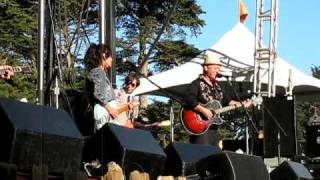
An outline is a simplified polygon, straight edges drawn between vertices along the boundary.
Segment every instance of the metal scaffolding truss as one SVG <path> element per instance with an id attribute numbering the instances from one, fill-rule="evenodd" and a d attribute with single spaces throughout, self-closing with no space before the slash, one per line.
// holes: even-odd
<path id="1" fill-rule="evenodd" d="M 276 54 L 277 36 L 277 20 L 278 4 L 278 0 L 267 0 L 269 4 L 265 4 L 264 0 L 256 0 L 256 23 L 255 30 L 256 28 L 255 37 L 254 72 L 254 91 L 257 95 L 262 96 L 274 97 L 276 95 L 274 79 L 275 79 L 275 72 L 274 74 L 275 69 L 277 53 Z M 262 89 L 262 79 L 267 75 L 268 80 L 267 89 Z M 268 44 L 264 46 L 262 41 L 269 38 Z M 262 30 L 266 30 L 265 32 Z"/>

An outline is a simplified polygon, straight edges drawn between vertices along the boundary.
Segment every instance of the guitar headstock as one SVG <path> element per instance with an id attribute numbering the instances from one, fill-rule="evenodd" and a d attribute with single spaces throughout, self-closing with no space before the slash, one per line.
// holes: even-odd
<path id="1" fill-rule="evenodd" d="M 13 71 L 16 72 L 27 73 L 31 73 L 32 71 L 32 70 L 31 66 L 27 65 L 23 65 L 25 66 L 17 66 L 13 67 Z"/>
<path id="2" fill-rule="evenodd" d="M 27 65 L 23 66 L 20 66 L 21 70 L 21 72 L 26 73 L 32 73 L 32 69 L 31 66 Z"/>
<path id="3" fill-rule="evenodd" d="M 166 120 L 159 122 L 160 123 L 156 126 L 160 127 L 164 127 L 172 125 L 171 124 L 170 120 Z"/>
<path id="4" fill-rule="evenodd" d="M 255 106 L 260 105 L 262 104 L 263 100 L 264 99 L 260 96 L 255 96 L 255 95 L 251 97 L 252 104 Z"/>

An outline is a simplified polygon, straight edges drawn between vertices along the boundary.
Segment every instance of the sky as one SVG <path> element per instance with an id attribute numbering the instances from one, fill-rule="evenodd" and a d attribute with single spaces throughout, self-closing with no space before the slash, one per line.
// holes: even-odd
<path id="1" fill-rule="evenodd" d="M 311 67 L 316 66 L 320 66 L 320 0 L 307 0 L 303 1 L 299 0 L 278 0 L 278 28 L 277 41 L 278 41 L 276 50 L 279 56 L 298 69 L 307 74 L 311 74 Z M 198 3 L 206 13 L 200 16 L 204 21 L 205 19 L 206 25 L 201 30 L 202 34 L 197 37 L 188 37 L 186 42 L 193 44 L 201 50 L 209 48 L 223 36 L 223 34 L 232 29 L 239 21 L 238 0 L 197 0 Z M 255 30 L 256 0 L 242 0 L 248 11 L 248 15 L 244 24 L 253 34 Z M 268 5 L 272 0 L 264 0 L 267 8 L 265 9 L 270 9 Z M 265 28 L 269 26 L 264 26 Z"/>

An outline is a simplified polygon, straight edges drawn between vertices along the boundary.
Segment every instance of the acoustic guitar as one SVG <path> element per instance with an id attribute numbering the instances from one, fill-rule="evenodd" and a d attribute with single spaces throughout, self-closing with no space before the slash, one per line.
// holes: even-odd
<path id="1" fill-rule="evenodd" d="M 107 122 L 131 128 L 134 126 L 131 124 L 121 124 L 119 120 L 118 122 L 118 119 L 114 119 L 105 108 L 106 107 L 101 106 L 100 104 L 96 104 L 93 109 L 93 112 L 95 121 L 99 122 L 100 120 L 100 119 L 104 118 L 108 121 Z M 124 113 L 129 110 L 125 108 L 119 108 L 119 106 L 116 100 L 111 100 L 113 101 L 108 102 L 109 105 L 114 108 L 118 109 L 119 114 Z"/>
<path id="2" fill-rule="evenodd" d="M 212 111 L 214 115 L 211 119 L 207 119 L 200 113 L 191 109 L 187 109 L 183 108 L 181 112 L 181 121 L 183 126 L 188 133 L 195 135 L 200 135 L 204 133 L 208 130 L 211 125 L 221 125 L 224 121 L 220 116 L 220 114 L 226 112 L 239 108 L 243 106 L 247 107 L 251 105 L 254 105 L 261 104 L 263 98 L 259 97 L 255 97 L 250 100 L 249 100 L 242 102 L 242 104 L 230 106 L 222 107 L 219 101 L 215 100 L 212 101 L 204 105 L 204 106 Z"/>

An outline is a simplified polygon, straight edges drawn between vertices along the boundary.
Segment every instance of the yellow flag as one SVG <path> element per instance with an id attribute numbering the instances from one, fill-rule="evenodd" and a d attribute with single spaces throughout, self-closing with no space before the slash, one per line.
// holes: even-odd
<path id="1" fill-rule="evenodd" d="M 239 2 L 239 10 L 240 22 L 243 23 L 244 23 L 245 20 L 248 14 L 248 13 L 247 9 L 242 1 L 242 0 L 237 1 Z"/>

